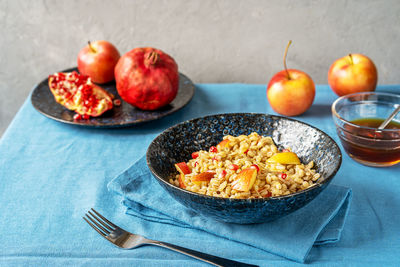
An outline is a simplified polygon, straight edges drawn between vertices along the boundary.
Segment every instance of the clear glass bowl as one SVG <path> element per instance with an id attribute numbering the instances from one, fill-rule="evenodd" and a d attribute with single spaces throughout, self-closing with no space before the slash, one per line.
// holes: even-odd
<path id="1" fill-rule="evenodd" d="M 378 125 L 392 113 L 400 104 L 400 95 L 376 92 L 365 92 L 346 95 L 339 98 L 332 104 L 332 114 L 339 138 L 345 151 L 355 160 L 365 165 L 379 167 L 391 166 L 400 162 L 400 112 L 395 116 L 392 122 L 389 126 L 382 130 L 377 129 Z M 359 124 L 368 124 L 363 126 Z"/>

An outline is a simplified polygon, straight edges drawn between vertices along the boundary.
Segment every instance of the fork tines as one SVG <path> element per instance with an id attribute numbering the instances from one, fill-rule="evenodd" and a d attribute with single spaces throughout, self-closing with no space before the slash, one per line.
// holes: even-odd
<path id="1" fill-rule="evenodd" d="M 104 237 L 108 235 L 118 227 L 92 208 L 91 209 L 88 213 L 87 212 L 83 218 L 91 227 Z"/>

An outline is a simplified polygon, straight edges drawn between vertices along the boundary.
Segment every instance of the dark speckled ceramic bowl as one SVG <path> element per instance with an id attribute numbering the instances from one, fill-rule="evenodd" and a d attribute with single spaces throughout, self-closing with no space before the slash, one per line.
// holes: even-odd
<path id="1" fill-rule="evenodd" d="M 335 141 L 322 131 L 312 126 L 293 119 L 277 116 L 261 114 L 241 113 L 215 115 L 189 120 L 169 128 L 156 137 L 150 145 L 147 151 L 147 163 L 153 175 L 165 190 L 181 203 L 206 217 L 221 221 L 242 224 L 266 222 L 280 218 L 304 206 L 316 197 L 320 192 L 326 188 L 340 167 L 342 159 L 341 151 Z M 313 160 L 317 171 L 322 175 L 316 185 L 299 192 L 284 196 L 259 199 L 233 199 L 207 196 L 182 189 L 169 183 L 169 178 L 176 174 L 175 163 L 190 160 L 192 151 L 207 150 L 210 146 L 218 144 L 226 134 L 237 136 L 242 134 L 246 135 L 256 131 L 259 135 L 271 136 L 279 149 L 290 147 L 299 157 L 303 163 Z"/>

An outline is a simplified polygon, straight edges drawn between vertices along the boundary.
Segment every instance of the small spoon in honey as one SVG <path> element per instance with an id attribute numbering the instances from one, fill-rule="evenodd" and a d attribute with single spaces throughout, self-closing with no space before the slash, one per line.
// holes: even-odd
<path id="1" fill-rule="evenodd" d="M 380 130 L 384 129 L 391 121 L 397 114 L 400 110 L 400 105 L 397 106 L 397 107 L 390 115 L 378 128 Z"/>

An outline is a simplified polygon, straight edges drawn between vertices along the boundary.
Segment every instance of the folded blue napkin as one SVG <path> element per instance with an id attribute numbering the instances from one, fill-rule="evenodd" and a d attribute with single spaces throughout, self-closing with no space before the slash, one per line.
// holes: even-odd
<path id="1" fill-rule="evenodd" d="M 147 166 L 145 157 L 142 157 L 129 168 L 111 181 L 108 185 L 109 190 L 123 196 L 122 202 L 127 208 L 126 213 L 150 221 L 165 224 L 170 224 L 182 227 L 202 230 L 220 237 L 219 247 L 223 247 L 223 239 L 228 239 L 261 249 L 297 262 L 305 262 L 308 254 L 313 245 L 320 245 L 337 242 L 340 238 L 351 200 L 351 190 L 342 186 L 330 185 L 314 200 L 306 206 L 280 219 L 267 223 L 243 225 L 219 222 L 195 213 L 175 200 L 161 187 L 152 175 Z"/>

